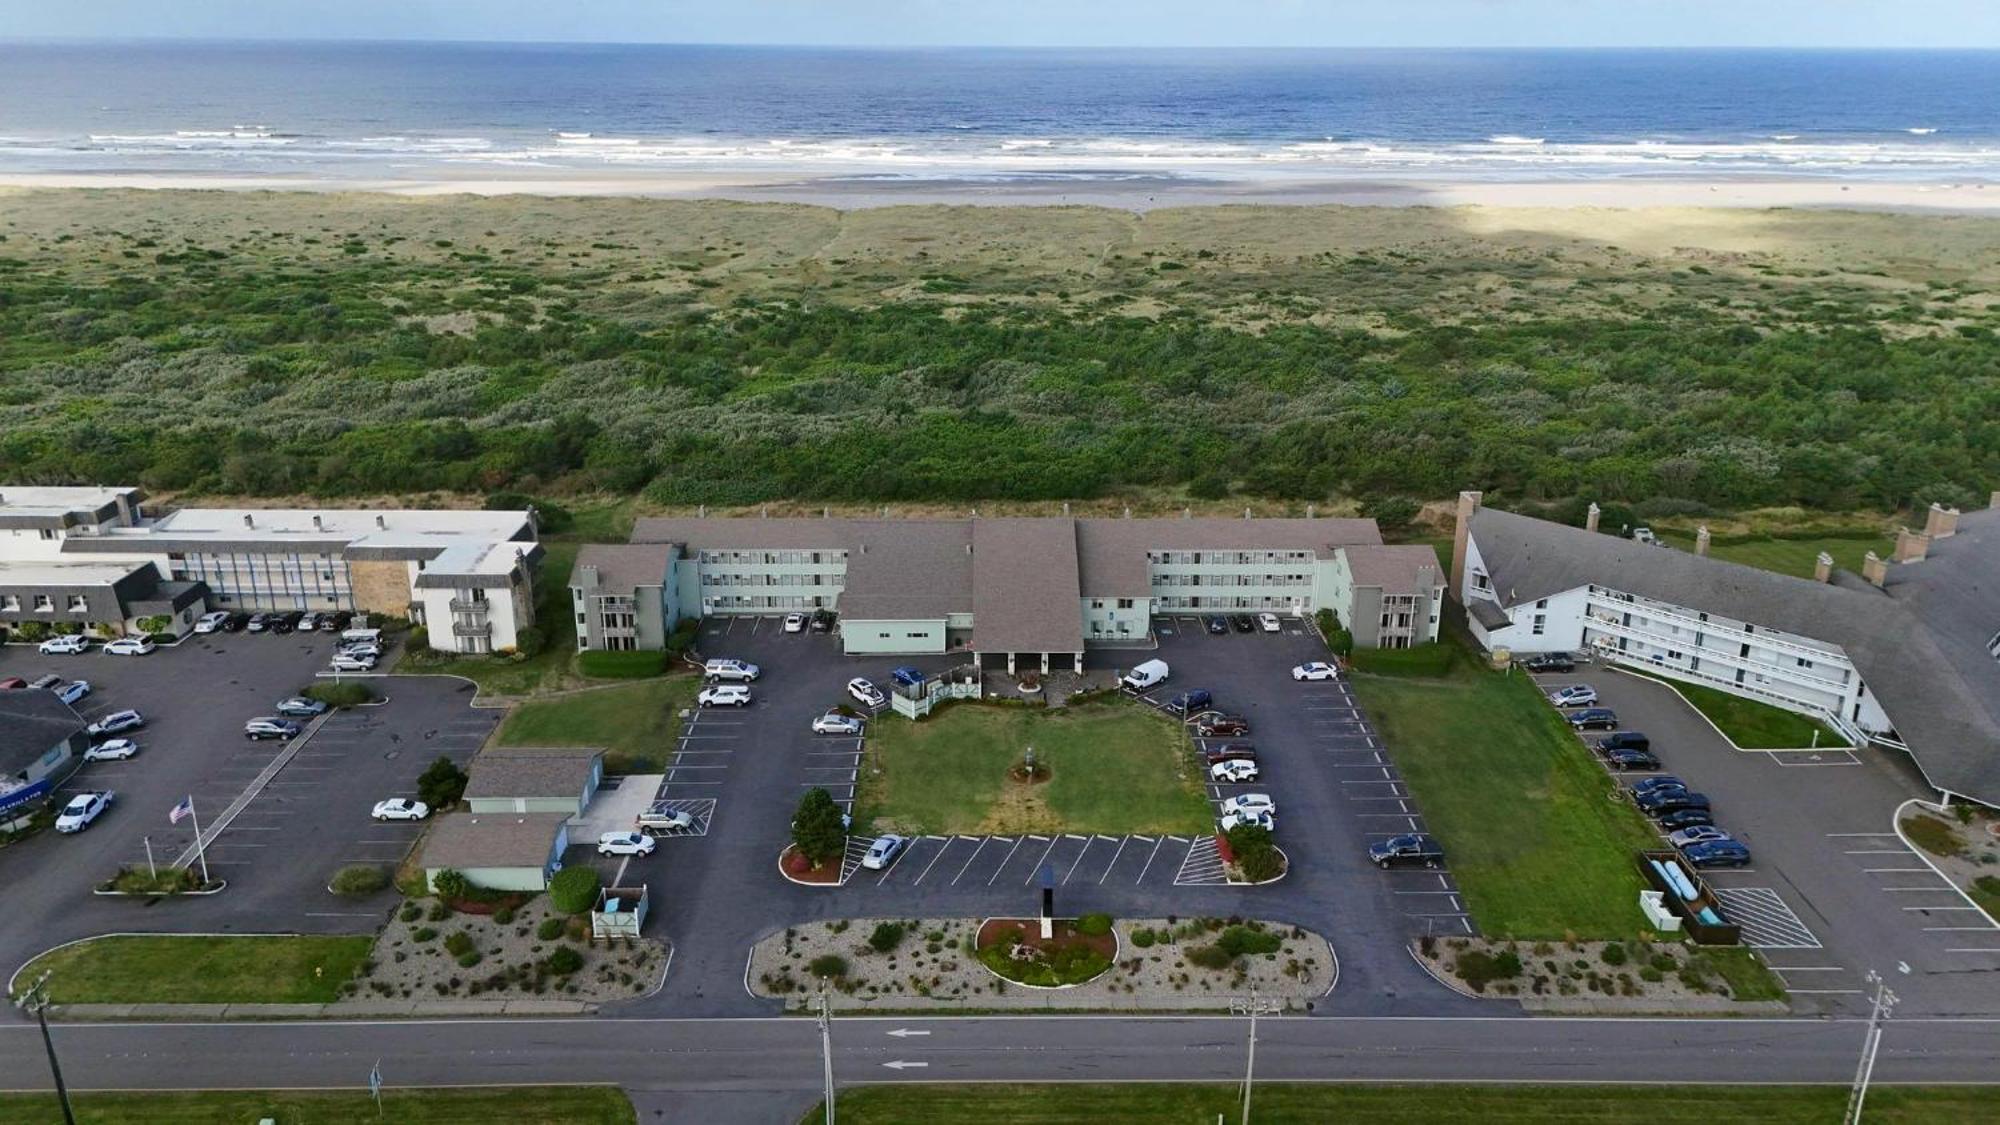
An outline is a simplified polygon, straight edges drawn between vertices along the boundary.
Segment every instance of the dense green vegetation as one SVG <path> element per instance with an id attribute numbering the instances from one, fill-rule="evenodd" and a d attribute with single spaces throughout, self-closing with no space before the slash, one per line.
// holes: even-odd
<path id="1" fill-rule="evenodd" d="M 114 1125 L 141 1120 L 153 1125 L 249 1125 L 266 1120 L 292 1125 L 379 1120 L 411 1125 L 485 1125 L 498 1119 L 522 1125 L 629 1125 L 637 1119 L 628 1098 L 614 1086 L 574 1086 L 419 1089 L 384 1088 L 380 1111 L 365 1087 L 340 1091 L 91 1092 L 72 1094 L 78 1125 Z M 53 1094 L 0 1094 L 0 1125 L 43 1125 L 62 1116 Z"/>

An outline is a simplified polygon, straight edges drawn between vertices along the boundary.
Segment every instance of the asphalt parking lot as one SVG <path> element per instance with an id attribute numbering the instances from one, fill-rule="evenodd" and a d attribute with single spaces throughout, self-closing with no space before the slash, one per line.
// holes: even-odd
<path id="1" fill-rule="evenodd" d="M 78 708 L 86 720 L 127 707 L 143 712 L 148 724 L 133 736 L 142 749 L 132 760 L 86 764 L 68 779 L 58 795 L 107 788 L 118 794 L 113 807 L 88 829 L 71 837 L 45 832 L 0 852 L 10 908 L 0 920 L 0 961 L 15 963 L 52 944 L 90 934 L 123 931 L 239 932 L 368 930 L 378 923 L 389 899 L 357 905 L 324 891 L 333 869 L 347 862 L 395 863 L 417 833 L 414 826 L 378 826 L 368 815 L 375 800 L 414 793 L 415 776 L 440 753 L 463 760 L 477 750 L 499 715 L 470 709 L 471 685 L 445 678 L 375 679 L 388 704 L 325 716 L 290 744 L 245 740 L 241 725 L 313 681 L 335 645 L 327 634 L 254 635 L 241 633 L 196 637 L 144 657 L 113 657 L 96 653 L 43 657 L 27 646 L 9 646 L 0 656 L 1 673 L 32 678 L 46 671 L 92 682 L 94 691 Z M 156 902 L 93 896 L 89 889 L 124 864 L 144 865 L 149 844 L 156 864 L 192 858 L 193 822 L 169 823 L 169 810 L 191 795 L 205 836 L 210 873 L 230 885 L 219 895 Z"/>
<path id="2" fill-rule="evenodd" d="M 1752 849 L 1753 863 L 1744 869 L 1712 869 L 1704 873 L 1745 938 L 1781 976 L 1802 1010 L 1850 1013 L 1866 1010 L 1865 972 L 1880 971 L 1903 999 L 1898 1015 L 1990 1014 L 2000 1009 L 2000 932 L 1895 834 L 1896 808 L 1909 798 L 1929 796 L 1906 759 L 1892 750 L 1742 751 L 1733 748 L 1693 709 L 1663 684 L 1586 664 L 1574 674 L 1537 677 L 1544 687 L 1587 681 L 1619 716 L 1621 730 L 1646 732 L 1664 768 L 1711 798 L 1716 823 Z M 1646 774 L 1617 775 L 1628 784 Z"/>

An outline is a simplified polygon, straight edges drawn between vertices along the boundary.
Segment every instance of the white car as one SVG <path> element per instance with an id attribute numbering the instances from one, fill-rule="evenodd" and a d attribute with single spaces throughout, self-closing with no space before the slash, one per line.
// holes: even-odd
<path id="1" fill-rule="evenodd" d="M 198 634 L 212 634 L 220 630 L 230 617 L 230 613 L 223 611 L 217 611 L 205 614 L 195 622 L 193 631 Z"/>
<path id="2" fill-rule="evenodd" d="M 1243 783 L 1257 780 L 1260 774 L 1256 763 L 1244 760 L 1226 760 L 1215 763 L 1210 769 L 1212 780 L 1223 783 Z"/>
<path id="3" fill-rule="evenodd" d="M 598 854 L 606 856 L 615 855 L 642 856 L 651 854 L 657 846 L 655 838 L 640 832 L 612 832 L 603 834 L 599 837 L 597 848 Z"/>
<path id="4" fill-rule="evenodd" d="M 788 633 L 799 633 L 805 630 L 807 622 L 806 614 L 798 613 L 792 613 L 786 615 L 783 621 L 783 632 Z"/>
<path id="5" fill-rule="evenodd" d="M 82 831 L 109 807 L 116 795 L 110 791 L 80 793 L 73 797 L 58 816 L 55 826 L 58 832 L 67 834 Z"/>
<path id="6" fill-rule="evenodd" d="M 139 750 L 138 744 L 132 740 L 119 738 L 108 740 L 90 747 L 83 755 L 84 762 L 125 760 L 135 756 Z"/>
<path id="7" fill-rule="evenodd" d="M 752 694 L 748 687 L 735 684 L 724 684 L 703 689 L 697 696 L 697 705 L 703 707 L 733 706 L 737 707 L 748 706 L 752 701 Z"/>
<path id="8" fill-rule="evenodd" d="M 1562 687 L 1548 693 L 1548 697 L 1555 706 L 1565 708 L 1595 706 L 1598 702 L 1598 695 L 1592 686 L 1584 684 L 1575 684 Z"/>
<path id="9" fill-rule="evenodd" d="M 425 819 L 429 815 L 430 809 L 424 802 L 407 798 L 393 798 L 379 802 L 373 806 L 372 817 L 378 821 L 400 820 L 405 821 L 417 821 Z"/>
<path id="10" fill-rule="evenodd" d="M 908 842 L 906 838 L 893 834 L 887 834 L 877 838 L 862 859 L 862 866 L 871 870 L 883 870 L 892 864 Z"/>
<path id="11" fill-rule="evenodd" d="M 1219 830 L 1225 833 L 1236 827 L 1244 825 L 1252 825 L 1275 831 L 1275 819 L 1268 811 L 1242 811 L 1244 812 L 1226 813 L 1218 820 Z"/>
<path id="12" fill-rule="evenodd" d="M 77 680 L 65 683 L 52 689 L 63 702 L 73 706 L 78 702 L 91 694 L 92 686 L 87 680 Z"/>
<path id="13" fill-rule="evenodd" d="M 111 641 L 103 646 L 102 651 L 105 655 L 139 656 L 151 654 L 158 647 L 147 637 L 127 637 Z"/>
<path id="14" fill-rule="evenodd" d="M 144 717 L 139 711 L 129 709 L 114 712 L 88 725 L 85 733 L 94 738 L 139 729 L 145 725 Z"/>
<path id="15" fill-rule="evenodd" d="M 372 671 L 376 666 L 376 661 L 371 658 L 362 658 L 343 653 L 334 656 L 328 665 L 332 671 L 356 673 Z"/>
<path id="16" fill-rule="evenodd" d="M 706 662 L 704 669 L 705 676 L 711 680 L 741 683 L 754 682 L 761 674 L 761 669 L 753 663 L 732 659 L 713 659 Z"/>
<path id="17" fill-rule="evenodd" d="M 1275 817 L 1276 809 L 1274 799 L 1268 793 L 1250 793 L 1231 797 L 1223 802 L 1221 808 L 1224 814 L 1245 814 L 1249 815 L 1264 814 Z"/>
<path id="18" fill-rule="evenodd" d="M 382 654 L 381 648 L 375 644 L 366 643 L 339 646 L 335 655 L 370 661 L 379 660 Z"/>
<path id="19" fill-rule="evenodd" d="M 51 638 L 40 643 L 37 650 L 42 655 L 59 654 L 72 654 L 84 652 L 88 647 L 88 640 L 80 634 L 70 634 Z"/>
<path id="20" fill-rule="evenodd" d="M 835 711 L 831 711 L 814 719 L 812 723 L 812 733 L 821 734 L 857 736 L 864 731 L 862 719 Z"/>
<path id="21" fill-rule="evenodd" d="M 1337 680 L 1339 675 L 1337 666 L 1327 662 L 1310 662 L 1292 668 L 1292 678 L 1296 681 L 1326 681 Z"/>
<path id="22" fill-rule="evenodd" d="M 858 677 L 848 681 L 847 692 L 856 700 L 871 708 L 879 707 L 887 703 L 887 697 L 867 679 Z"/>
<path id="23" fill-rule="evenodd" d="M 1258 621 L 1263 631 L 1269 633 L 1281 632 L 1281 622 L 1277 615 L 1269 612 L 1263 612 L 1258 615 Z"/>
<path id="24" fill-rule="evenodd" d="M 689 811 L 666 808 L 648 810 L 640 814 L 635 823 L 640 831 L 649 833 L 670 832 L 692 832 L 696 826 L 695 818 Z"/>

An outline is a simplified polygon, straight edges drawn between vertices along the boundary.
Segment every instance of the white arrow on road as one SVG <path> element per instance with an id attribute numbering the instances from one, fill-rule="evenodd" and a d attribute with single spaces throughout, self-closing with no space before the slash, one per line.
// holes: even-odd
<path id="1" fill-rule="evenodd" d="M 880 1064 L 885 1067 L 899 1070 L 912 1067 L 919 1068 L 928 1067 L 928 1062 L 916 1061 L 895 1060 Z"/>
<path id="2" fill-rule="evenodd" d="M 927 1036 L 932 1033 L 928 1030 L 898 1028 L 887 1032 L 886 1034 L 894 1037 Z"/>

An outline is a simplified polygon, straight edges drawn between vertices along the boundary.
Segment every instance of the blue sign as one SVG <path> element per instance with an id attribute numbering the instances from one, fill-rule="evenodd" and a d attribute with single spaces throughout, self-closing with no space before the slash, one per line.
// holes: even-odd
<path id="1" fill-rule="evenodd" d="M 0 795 L 0 816 L 5 816 L 18 808 L 47 796 L 53 787 L 49 779 L 45 778 L 30 785 Z"/>

